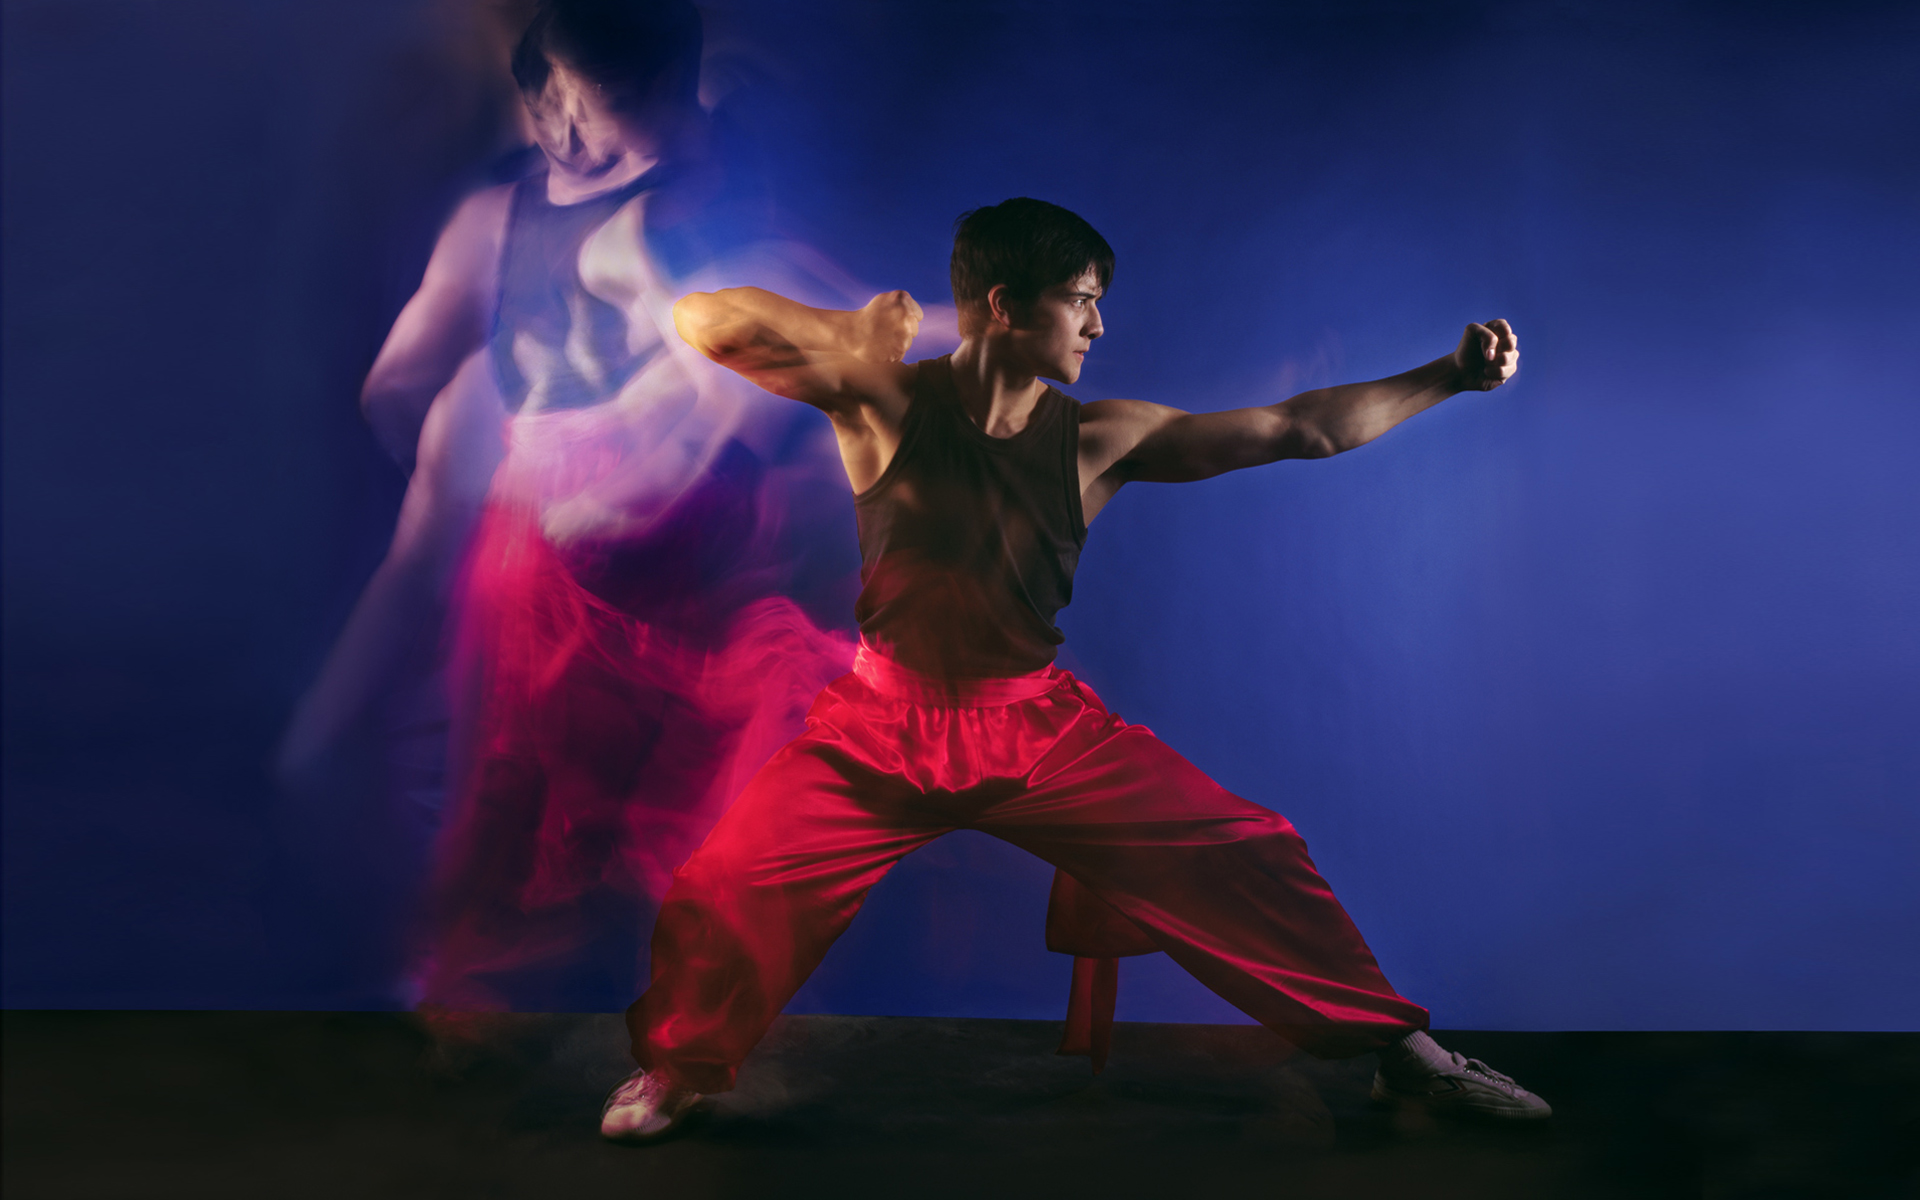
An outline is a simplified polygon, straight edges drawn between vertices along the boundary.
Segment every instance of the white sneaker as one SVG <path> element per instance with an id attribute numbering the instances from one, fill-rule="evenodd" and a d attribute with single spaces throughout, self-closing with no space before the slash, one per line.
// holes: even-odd
<path id="1" fill-rule="evenodd" d="M 1417 1103 L 1433 1111 L 1511 1120 L 1537 1120 L 1551 1117 L 1552 1109 L 1544 1100 L 1523 1088 L 1513 1079 L 1488 1067 L 1486 1063 L 1451 1052 L 1452 1068 L 1409 1079 L 1389 1080 L 1383 1071 L 1377 1071 L 1370 1095 L 1376 1101 Z"/>
<path id="2" fill-rule="evenodd" d="M 673 1086 L 664 1076 L 639 1068 L 610 1092 L 603 1107 L 600 1128 L 602 1136 L 613 1140 L 636 1143 L 657 1140 L 676 1128 L 690 1115 L 701 1098 L 699 1093 Z"/>

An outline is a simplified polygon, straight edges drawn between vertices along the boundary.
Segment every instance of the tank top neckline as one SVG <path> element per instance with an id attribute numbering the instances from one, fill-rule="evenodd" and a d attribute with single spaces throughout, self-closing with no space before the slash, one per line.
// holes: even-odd
<path id="1" fill-rule="evenodd" d="M 934 390 L 945 393 L 943 399 L 957 421 L 977 442 L 993 450 L 1008 450 L 1038 437 L 1040 428 L 1050 425 L 1057 405 L 1066 398 L 1049 384 L 1036 401 L 1025 425 L 1015 433 L 1002 437 L 987 433 L 973 418 L 960 398 L 949 354 L 932 361 L 940 363 L 943 376 Z"/>
<path id="2" fill-rule="evenodd" d="M 543 169 L 523 177 L 520 182 L 528 199 L 548 209 L 562 213 L 583 210 L 616 199 L 623 203 L 644 192 L 658 187 L 666 181 L 670 173 L 668 163 L 659 162 L 631 180 L 616 187 L 564 204 L 558 204 L 550 199 L 547 188 L 551 169 Z"/>

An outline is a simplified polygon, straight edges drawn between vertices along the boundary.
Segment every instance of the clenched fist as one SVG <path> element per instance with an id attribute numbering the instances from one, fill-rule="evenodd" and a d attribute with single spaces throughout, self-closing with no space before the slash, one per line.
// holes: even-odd
<path id="1" fill-rule="evenodd" d="M 877 295 L 854 314 L 852 353 L 867 362 L 884 363 L 901 361 L 916 336 L 924 315 L 921 306 L 903 289 Z"/>
<path id="2" fill-rule="evenodd" d="M 1506 319 L 1496 319 L 1484 324 L 1469 324 L 1452 357 L 1462 390 L 1489 391 L 1498 387 L 1517 372 L 1519 356 L 1517 337 Z"/>

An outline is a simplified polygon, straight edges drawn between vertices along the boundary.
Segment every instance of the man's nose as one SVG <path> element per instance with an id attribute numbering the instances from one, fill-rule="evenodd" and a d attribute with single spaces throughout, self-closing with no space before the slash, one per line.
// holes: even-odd
<path id="1" fill-rule="evenodd" d="M 1103 335 L 1104 331 L 1103 323 L 1097 308 L 1090 308 L 1088 319 L 1083 329 L 1083 336 L 1092 339 L 1096 339 Z"/>

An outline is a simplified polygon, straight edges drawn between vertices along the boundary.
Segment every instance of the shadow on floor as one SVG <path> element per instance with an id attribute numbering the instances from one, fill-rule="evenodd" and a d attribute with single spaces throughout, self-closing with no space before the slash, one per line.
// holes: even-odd
<path id="1" fill-rule="evenodd" d="M 1628 1034 L 1446 1033 L 1439 1040 L 1513 1075 L 1557 1107 L 1546 1126 L 1516 1129 L 1445 1122 L 1369 1104 L 1372 1057 L 1331 1063 L 1295 1055 L 1258 1027 L 1132 1024 L 1117 1028 L 1113 1063 L 1096 1079 L 1084 1059 L 1055 1057 L 1055 1022 L 809 1016 L 785 1018 L 700 1124 L 669 1143 L 635 1150 L 601 1143 L 594 1131 L 602 1093 L 628 1069 L 620 1018 L 606 1015 L 500 1015 L 433 1032 L 400 1014 L 12 1012 L 5 1014 L 5 1190 L 10 1200 L 95 1197 L 549 1197 L 1042 1196 L 1063 1198 L 1251 1194 L 1344 1197 L 1910 1197 L 1920 1193 L 1920 1035 L 1748 1033 Z"/>

